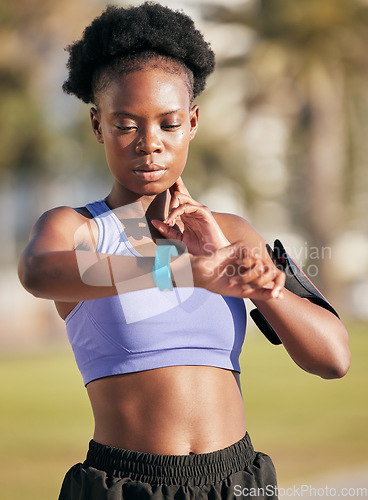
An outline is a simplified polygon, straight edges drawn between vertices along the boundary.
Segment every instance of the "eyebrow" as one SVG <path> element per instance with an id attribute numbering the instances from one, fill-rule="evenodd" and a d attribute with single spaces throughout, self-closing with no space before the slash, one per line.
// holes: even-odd
<path id="1" fill-rule="evenodd" d="M 116 111 L 111 113 L 111 115 L 116 116 L 120 116 L 122 115 L 134 118 L 140 118 L 139 116 L 132 113 L 126 112 L 128 111 Z M 180 111 L 183 111 L 183 108 L 179 108 L 174 110 L 165 112 L 158 115 L 159 116 L 166 116 L 172 114 L 174 114 Z"/>

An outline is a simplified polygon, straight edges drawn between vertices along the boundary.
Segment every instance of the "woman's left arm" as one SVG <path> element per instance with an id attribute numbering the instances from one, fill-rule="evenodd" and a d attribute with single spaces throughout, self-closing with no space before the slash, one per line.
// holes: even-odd
<path id="1" fill-rule="evenodd" d="M 284 288 L 282 300 L 269 299 L 252 301 L 273 328 L 287 351 L 296 364 L 306 371 L 327 379 L 343 377 L 348 371 L 350 364 L 350 353 L 348 343 L 348 334 L 343 324 L 333 313 L 306 299 L 299 297 Z M 266 243 L 250 224 L 240 217 L 227 214 L 214 214 L 217 221 L 226 236 L 231 242 L 240 238 L 246 241 L 253 247 L 257 249 L 263 257 L 273 264 L 266 248 Z"/>
<path id="2" fill-rule="evenodd" d="M 330 312 L 304 298 L 299 297 L 286 289 L 282 289 L 282 297 L 272 298 L 271 294 L 256 293 L 261 289 L 275 286 L 269 278 L 264 285 L 261 270 L 257 279 L 251 285 L 259 289 L 250 290 L 242 296 L 251 300 L 274 329 L 292 359 L 305 371 L 327 378 L 338 378 L 345 375 L 350 365 L 350 353 L 348 345 L 348 334 L 342 322 Z M 173 240 L 177 239 L 186 244 L 190 253 L 197 255 L 210 252 L 241 240 L 247 247 L 255 250 L 267 268 L 273 270 L 275 266 L 267 251 L 266 243 L 253 227 L 242 218 L 232 214 L 214 213 L 191 197 L 180 177 L 171 190 L 170 216 L 164 221 L 151 221 L 164 237 Z M 178 217 L 185 226 L 181 232 L 172 228 Z M 245 277 L 239 276 L 236 280 L 241 283 Z M 258 297 L 266 297 L 263 301 Z"/>
<path id="3" fill-rule="evenodd" d="M 274 329 L 291 358 L 302 368 L 306 371 L 320 376 L 327 379 L 343 377 L 348 371 L 350 364 L 350 353 L 348 345 L 348 334 L 343 324 L 333 313 L 303 298 L 297 296 L 288 290 L 284 290 L 284 297 L 280 302 L 273 299 L 265 301 L 252 301 Z"/>

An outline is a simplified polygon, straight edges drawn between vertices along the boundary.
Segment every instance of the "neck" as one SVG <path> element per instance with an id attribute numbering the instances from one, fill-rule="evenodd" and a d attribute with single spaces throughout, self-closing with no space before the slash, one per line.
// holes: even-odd
<path id="1" fill-rule="evenodd" d="M 167 190 L 157 195 L 142 195 L 131 193 L 122 195 L 122 193 L 117 191 L 115 184 L 110 193 L 105 200 L 109 208 L 113 210 L 122 206 L 138 202 L 141 204 L 147 220 L 149 222 L 153 219 L 164 220 L 168 214 L 169 204 L 169 194 Z"/>

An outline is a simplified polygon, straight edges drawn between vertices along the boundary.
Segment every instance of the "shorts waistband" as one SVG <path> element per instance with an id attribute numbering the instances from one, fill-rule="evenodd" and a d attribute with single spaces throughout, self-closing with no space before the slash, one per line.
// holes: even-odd
<path id="1" fill-rule="evenodd" d="M 89 442 L 89 448 L 84 466 L 91 467 L 104 471 L 107 475 L 122 478 L 128 477 L 132 479 L 152 484 L 167 484 L 199 486 L 207 482 L 216 482 L 221 481 L 234 472 L 246 469 L 253 464 L 256 455 L 247 432 L 242 439 L 230 446 L 220 450 L 208 453 L 191 455 L 165 455 L 146 453 L 103 445 L 93 440 Z"/>

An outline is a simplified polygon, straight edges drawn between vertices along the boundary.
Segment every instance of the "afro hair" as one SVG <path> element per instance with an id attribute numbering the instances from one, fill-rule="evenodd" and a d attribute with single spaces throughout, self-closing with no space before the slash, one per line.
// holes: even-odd
<path id="1" fill-rule="evenodd" d="M 157 3 L 145 2 L 139 6 L 126 8 L 122 7 L 110 6 L 98 17 L 94 19 L 90 25 L 86 27 L 80 40 L 68 46 L 69 58 L 67 65 L 69 72 L 69 78 L 63 83 L 63 89 L 66 93 L 74 95 L 87 103 L 93 103 L 95 99 L 95 78 L 103 69 L 116 68 L 118 62 L 135 59 L 139 60 L 140 55 L 147 60 L 147 54 L 160 56 L 164 59 L 178 62 L 192 73 L 193 86 L 192 93 L 194 98 L 204 90 L 207 76 L 215 69 L 215 56 L 209 45 L 204 39 L 202 35 L 195 27 L 193 20 L 181 11 L 174 11 Z"/>

